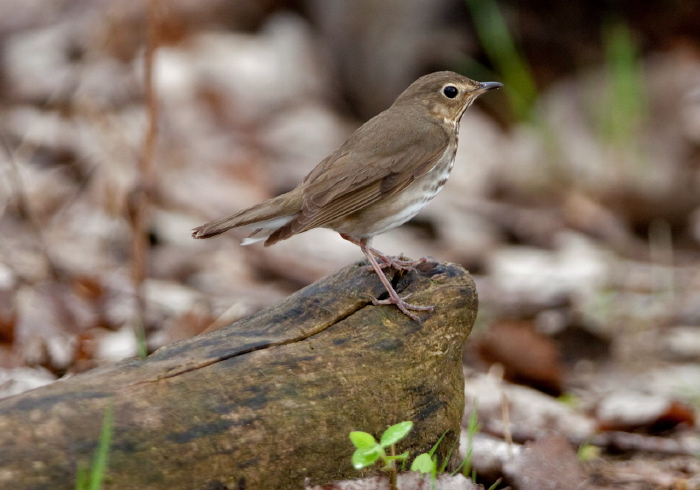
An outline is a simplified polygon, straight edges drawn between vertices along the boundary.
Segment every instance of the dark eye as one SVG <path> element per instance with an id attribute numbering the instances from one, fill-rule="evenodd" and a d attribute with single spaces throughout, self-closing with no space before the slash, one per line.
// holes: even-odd
<path id="1" fill-rule="evenodd" d="M 457 88 L 452 85 L 448 85 L 443 88 L 443 94 L 447 97 L 451 99 L 455 98 L 459 92 Z"/>

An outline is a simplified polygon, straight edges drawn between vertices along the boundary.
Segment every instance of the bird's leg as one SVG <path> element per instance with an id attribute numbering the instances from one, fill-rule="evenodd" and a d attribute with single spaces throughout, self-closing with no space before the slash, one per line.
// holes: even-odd
<path id="1" fill-rule="evenodd" d="M 372 247 L 371 252 L 376 255 L 379 260 L 382 261 L 380 268 L 391 267 L 397 270 L 405 270 L 410 271 L 415 270 L 416 266 L 420 265 L 428 260 L 428 257 L 424 257 L 414 260 L 402 260 L 403 255 L 398 258 L 392 257 L 381 252 Z"/>
<path id="2" fill-rule="evenodd" d="M 403 260 L 400 258 L 395 258 L 383 253 L 375 248 L 368 246 L 367 250 L 370 252 L 381 261 L 380 268 L 385 269 L 383 268 L 391 267 L 397 270 L 413 271 L 419 265 L 427 261 L 429 257 L 422 257 L 416 260 Z M 340 236 L 344 239 L 362 248 L 361 241 L 347 235 L 341 233 Z M 369 269 L 373 269 L 371 266 Z"/>
<path id="3" fill-rule="evenodd" d="M 374 305 L 393 304 L 397 306 L 399 310 L 413 320 L 420 322 L 420 318 L 408 310 L 423 311 L 430 311 L 434 309 L 434 306 L 424 306 L 408 304 L 405 300 L 408 296 L 401 298 L 395 290 L 381 268 L 373 254 L 370 246 L 371 238 L 362 238 L 357 242 L 362 251 L 369 261 L 372 267 L 379 277 L 389 294 L 389 298 L 384 300 L 378 300 L 372 297 L 372 301 Z"/>

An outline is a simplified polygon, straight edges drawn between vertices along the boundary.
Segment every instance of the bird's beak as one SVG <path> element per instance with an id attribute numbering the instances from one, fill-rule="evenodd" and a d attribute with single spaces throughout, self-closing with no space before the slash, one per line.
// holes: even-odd
<path id="1" fill-rule="evenodd" d="M 490 90 L 497 89 L 503 87 L 503 84 L 499 82 L 484 82 L 480 83 L 478 88 L 473 91 L 472 93 L 477 94 L 481 94 Z"/>

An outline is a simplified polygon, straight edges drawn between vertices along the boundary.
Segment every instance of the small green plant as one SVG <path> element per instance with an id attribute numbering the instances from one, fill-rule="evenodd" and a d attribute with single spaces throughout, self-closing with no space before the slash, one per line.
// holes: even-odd
<path id="1" fill-rule="evenodd" d="M 474 400 L 468 422 L 467 431 L 467 447 L 465 455 L 465 458 L 457 469 L 452 473 L 455 474 L 461 470 L 462 474 L 476 482 L 476 472 L 472 470 L 472 463 L 473 441 L 474 437 L 480 429 L 480 425 L 478 422 L 478 411 L 477 409 L 476 400 Z"/>
<path id="2" fill-rule="evenodd" d="M 433 446 L 429 452 L 418 455 L 414 460 L 410 469 L 425 474 L 431 474 L 431 486 L 433 489 L 437 479 L 437 474 L 441 474 L 444 473 L 449 462 L 452 454 L 460 439 L 457 438 L 446 456 L 442 464 L 438 467 L 437 457 L 435 452 L 448 431 L 445 431 Z"/>
<path id="3" fill-rule="evenodd" d="M 461 470 L 463 475 L 476 483 L 476 472 L 472 467 L 473 439 L 480 429 L 480 425 L 478 422 L 478 417 L 477 400 L 475 399 L 473 403 L 471 412 L 469 417 L 467 429 L 467 448 L 465 458 L 458 468 L 452 473 L 453 475 Z M 487 490 L 495 490 L 501 482 L 502 478 L 498 478 Z"/>
<path id="4" fill-rule="evenodd" d="M 370 434 L 362 431 L 354 431 L 350 433 L 350 440 L 355 445 L 356 449 L 352 456 L 352 463 L 355 469 L 360 470 L 375 464 L 379 459 L 383 464 L 382 471 L 389 471 L 391 489 L 396 490 L 397 461 L 404 463 L 408 457 L 408 451 L 399 455 L 395 455 L 395 444 L 404 438 L 411 430 L 414 422 L 406 421 L 390 426 L 382 435 L 379 442 Z M 388 447 L 390 451 L 390 455 L 385 451 Z"/>
<path id="5" fill-rule="evenodd" d="M 98 447 L 96 448 L 91 467 L 89 470 L 84 466 L 79 466 L 76 478 L 76 490 L 100 490 L 105 475 L 113 430 L 113 405 L 110 403 L 105 409 Z"/>
<path id="6" fill-rule="evenodd" d="M 408 434 L 413 426 L 413 422 L 407 421 L 389 427 L 382 436 L 379 442 L 369 433 L 358 431 L 350 432 L 350 438 L 356 448 L 352 458 L 353 466 L 359 470 L 370 466 L 380 459 L 384 464 L 382 470 L 389 471 L 391 488 L 395 490 L 396 480 L 396 462 L 401 461 L 403 470 L 409 454 L 408 451 L 395 456 L 394 445 Z M 441 465 L 438 465 L 436 451 L 448 431 L 445 431 L 429 451 L 419 455 L 414 460 L 410 469 L 425 474 L 430 474 L 432 485 L 436 483 L 437 475 L 445 472 L 451 456 L 459 441 L 457 438 Z M 386 448 L 390 448 L 390 455 L 386 454 Z"/>
<path id="7" fill-rule="evenodd" d="M 397 462 L 401 461 L 403 468 L 409 455 L 408 450 L 399 455 L 395 455 L 395 444 L 404 438 L 413 428 L 413 422 L 407 421 L 389 427 L 382 435 L 379 442 L 370 434 L 362 431 L 354 431 L 350 433 L 350 440 L 355 445 L 356 449 L 352 456 L 352 463 L 355 469 L 360 470 L 370 466 L 380 460 L 384 465 L 381 469 L 390 473 L 390 489 L 396 490 Z M 435 452 L 448 432 L 446 430 L 428 452 L 418 455 L 411 464 L 410 470 L 430 475 L 432 486 L 436 482 L 438 474 L 445 473 L 453 452 L 457 446 L 459 439 L 457 438 L 440 465 Z M 475 400 L 469 419 L 467 430 L 467 450 L 465 458 L 459 466 L 451 475 L 455 475 L 461 470 L 464 475 L 476 482 L 476 473 L 472 469 L 471 460 L 474 436 L 480 429 L 478 422 L 478 414 Z M 493 489 L 500 483 L 500 479 L 489 489 Z M 386 449 L 391 449 L 388 455 Z"/>

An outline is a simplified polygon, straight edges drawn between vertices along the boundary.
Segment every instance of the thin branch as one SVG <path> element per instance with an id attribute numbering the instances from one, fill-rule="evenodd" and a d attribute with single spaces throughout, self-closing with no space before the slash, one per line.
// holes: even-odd
<path id="1" fill-rule="evenodd" d="M 148 116 L 148 125 L 145 137 L 142 155 L 138 162 L 138 172 L 140 179 L 134 190 L 131 203 L 133 240 L 132 247 L 132 277 L 137 307 L 135 322 L 135 329 L 139 346 L 139 354 L 145 356 L 146 352 L 144 331 L 146 312 L 146 306 L 144 294 L 144 283 L 147 275 L 149 252 L 148 220 L 154 181 L 154 158 L 155 148 L 158 132 L 158 110 L 157 97 L 153 83 L 153 72 L 154 54 L 158 41 L 158 16 L 160 0 L 149 0 L 148 29 L 145 49 L 144 66 L 145 103 Z"/>

